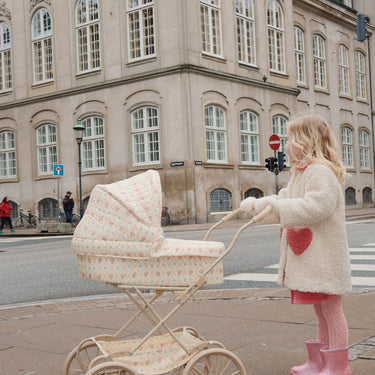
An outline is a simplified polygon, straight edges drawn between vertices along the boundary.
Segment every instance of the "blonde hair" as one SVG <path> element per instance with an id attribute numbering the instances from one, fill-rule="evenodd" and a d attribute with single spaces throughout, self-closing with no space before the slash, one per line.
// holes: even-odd
<path id="1" fill-rule="evenodd" d="M 330 124 L 322 117 L 318 115 L 308 114 L 297 118 L 288 122 L 287 128 L 290 136 L 290 142 L 301 151 L 297 162 L 301 162 L 305 161 L 312 162 L 319 162 L 328 165 L 333 171 L 337 177 L 340 183 L 343 183 L 346 175 L 346 168 L 339 159 L 336 152 L 337 142 Z"/>

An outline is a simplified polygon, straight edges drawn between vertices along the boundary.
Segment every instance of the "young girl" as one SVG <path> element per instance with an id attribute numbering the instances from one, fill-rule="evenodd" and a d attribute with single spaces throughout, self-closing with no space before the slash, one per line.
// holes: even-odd
<path id="1" fill-rule="evenodd" d="M 335 153 L 336 141 L 331 126 L 325 119 L 316 115 L 305 115 L 288 123 L 288 131 L 286 148 L 291 166 L 291 178 L 288 186 L 280 191 L 278 196 L 270 196 L 258 199 L 248 198 L 241 202 L 241 209 L 252 214 L 260 212 L 269 204 L 272 208 L 272 212 L 279 216 L 281 227 L 281 251 L 278 282 L 291 290 L 291 304 L 313 304 L 317 320 L 317 340 L 306 342 L 309 358 L 305 364 L 291 368 L 291 375 L 351 375 L 348 363 L 348 327 L 342 308 L 341 296 L 351 291 L 351 272 L 345 225 L 345 206 L 343 194 L 340 184 L 344 181 L 345 169 Z"/>

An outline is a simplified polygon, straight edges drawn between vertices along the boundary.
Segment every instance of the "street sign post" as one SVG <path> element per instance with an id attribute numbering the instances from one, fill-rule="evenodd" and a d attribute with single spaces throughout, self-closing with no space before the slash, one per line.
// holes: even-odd
<path id="1" fill-rule="evenodd" d="M 276 194 L 278 194 L 279 189 L 278 176 L 279 170 L 277 161 L 276 152 L 279 149 L 280 145 L 280 137 L 276 134 L 272 134 L 269 139 L 269 145 L 272 150 L 274 150 L 274 158 L 270 158 L 268 159 L 273 159 L 276 164 L 276 166 L 269 170 L 275 173 L 275 186 Z"/>
<path id="2" fill-rule="evenodd" d="M 58 164 L 54 164 L 53 167 L 53 175 L 57 177 L 57 223 L 58 221 L 60 209 L 59 202 L 59 193 L 60 195 L 59 188 L 59 184 L 60 176 L 61 178 L 64 174 L 64 165 Z"/>

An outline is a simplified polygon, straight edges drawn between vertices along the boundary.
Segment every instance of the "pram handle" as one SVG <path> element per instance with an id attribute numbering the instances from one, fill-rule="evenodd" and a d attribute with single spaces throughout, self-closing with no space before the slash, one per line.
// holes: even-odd
<path id="1" fill-rule="evenodd" d="M 228 221 L 234 217 L 235 217 L 241 213 L 243 211 L 239 208 L 235 210 L 228 214 L 220 220 L 223 222 L 223 223 Z"/>
<path id="2" fill-rule="evenodd" d="M 272 207 L 271 205 L 267 205 L 262 211 L 252 218 L 251 222 L 255 223 L 260 221 L 272 211 Z"/>

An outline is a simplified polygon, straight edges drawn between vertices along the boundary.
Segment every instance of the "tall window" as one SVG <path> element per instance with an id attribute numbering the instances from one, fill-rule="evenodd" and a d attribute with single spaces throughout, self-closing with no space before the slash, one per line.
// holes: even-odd
<path id="1" fill-rule="evenodd" d="M 361 130 L 359 133 L 359 137 L 360 157 L 360 165 L 361 169 L 370 169 L 370 149 L 369 134 L 367 131 Z"/>
<path id="2" fill-rule="evenodd" d="M 372 192 L 371 188 L 367 187 L 365 187 L 362 191 L 362 200 L 364 204 L 371 204 L 373 203 L 372 196 Z"/>
<path id="3" fill-rule="evenodd" d="M 34 82 L 41 82 L 48 81 L 53 79 L 53 57 L 52 34 L 51 18 L 49 12 L 44 8 L 37 10 L 32 19 L 32 46 L 33 62 Z"/>
<path id="4" fill-rule="evenodd" d="M 82 125 L 86 126 L 83 134 L 82 147 L 83 170 L 100 169 L 105 168 L 105 146 L 104 139 L 105 135 L 104 130 L 104 121 L 102 117 L 98 116 L 92 116 L 86 118 L 82 120 Z"/>
<path id="5" fill-rule="evenodd" d="M 286 151 L 287 135 L 287 120 L 284 116 L 280 115 L 276 115 L 272 117 L 272 126 L 273 134 L 279 135 L 280 139 L 280 146 L 279 151 L 281 151 L 285 154 L 286 164 L 289 165 L 289 159 L 288 155 Z"/>
<path id="6" fill-rule="evenodd" d="M 313 34 L 313 55 L 314 77 L 314 84 L 316 88 L 327 89 L 326 68 L 325 40 L 319 34 Z"/>
<path id="7" fill-rule="evenodd" d="M 345 45 L 341 44 L 339 46 L 339 90 L 340 94 L 350 95 L 349 76 L 349 66 L 348 49 Z"/>
<path id="8" fill-rule="evenodd" d="M 277 0 L 269 0 L 267 7 L 267 14 L 268 36 L 269 56 L 269 60 L 270 70 L 273 71 L 283 73 L 285 72 L 285 60 L 284 39 L 284 35 L 283 14 L 281 6 Z"/>
<path id="9" fill-rule="evenodd" d="M 128 0 L 128 39 L 129 59 L 132 60 L 155 56 L 155 30 L 154 7 L 154 0 Z"/>
<path id="10" fill-rule="evenodd" d="M 367 99 L 366 75 L 366 63 L 365 56 L 362 52 L 358 51 L 356 51 L 355 55 L 356 77 L 356 94 L 357 98 L 362 99 Z"/>
<path id="11" fill-rule="evenodd" d="M 201 0 L 200 3 L 201 27 L 202 47 L 202 51 L 213 55 L 220 56 L 222 55 L 222 48 L 221 25 L 221 15 L 220 0 Z"/>
<path id="12" fill-rule="evenodd" d="M 224 212 L 232 210 L 231 197 L 231 193 L 228 191 L 224 189 L 214 189 L 210 194 L 210 212 Z"/>
<path id="13" fill-rule="evenodd" d="M 57 137 L 56 126 L 50 124 L 46 124 L 41 126 L 37 128 L 36 133 L 37 159 L 38 157 L 38 174 L 53 174 L 53 165 L 57 163 L 58 159 L 57 154 Z"/>
<path id="14" fill-rule="evenodd" d="M 6 178 L 15 177 L 17 172 L 16 167 L 15 134 L 9 131 L 4 131 L 0 133 L 0 178 Z"/>
<path id="15" fill-rule="evenodd" d="M 300 83 L 304 84 L 306 83 L 306 79 L 305 56 L 305 51 L 304 32 L 300 27 L 296 26 L 294 26 L 294 38 L 295 54 L 296 68 L 296 72 L 297 82 Z"/>
<path id="16" fill-rule="evenodd" d="M 158 109 L 154 107 L 143 107 L 135 110 L 131 113 L 132 135 L 132 140 L 133 162 L 134 165 L 160 163 L 160 146 L 159 123 Z"/>
<path id="17" fill-rule="evenodd" d="M 252 65 L 256 65 L 256 47 L 255 30 L 254 9 L 253 0 L 235 0 L 236 10 L 236 18 L 237 34 L 238 56 L 238 60 L 243 63 Z"/>
<path id="18" fill-rule="evenodd" d="M 241 159 L 242 163 L 247 164 L 259 164 L 259 139 L 258 120 L 258 116 L 254 113 L 247 110 L 240 113 L 240 119 L 241 141 Z"/>
<path id="19" fill-rule="evenodd" d="M 354 188 L 350 187 L 348 187 L 345 191 L 345 204 L 348 205 L 355 205 L 356 203 L 356 192 Z"/>
<path id="20" fill-rule="evenodd" d="M 227 162 L 227 148 L 226 144 L 227 140 L 226 129 L 226 124 L 225 111 L 220 107 L 216 105 L 210 105 L 205 108 L 205 117 L 206 139 L 206 143 L 207 161 L 212 162 Z"/>
<path id="21" fill-rule="evenodd" d="M 0 92 L 10 90 L 12 89 L 12 72 L 11 51 L 11 43 L 10 30 L 5 22 L 0 22 Z"/>
<path id="22" fill-rule="evenodd" d="M 80 73 L 95 70 L 100 68 L 100 55 L 99 10 L 98 0 L 81 0 L 77 3 L 76 12 L 76 33 L 77 45 L 78 67 L 78 72 Z"/>
<path id="23" fill-rule="evenodd" d="M 353 157 L 353 141 L 352 130 L 348 127 L 343 127 L 342 130 L 341 134 L 342 148 L 343 162 L 347 167 L 352 168 L 353 168 L 354 164 Z"/>

